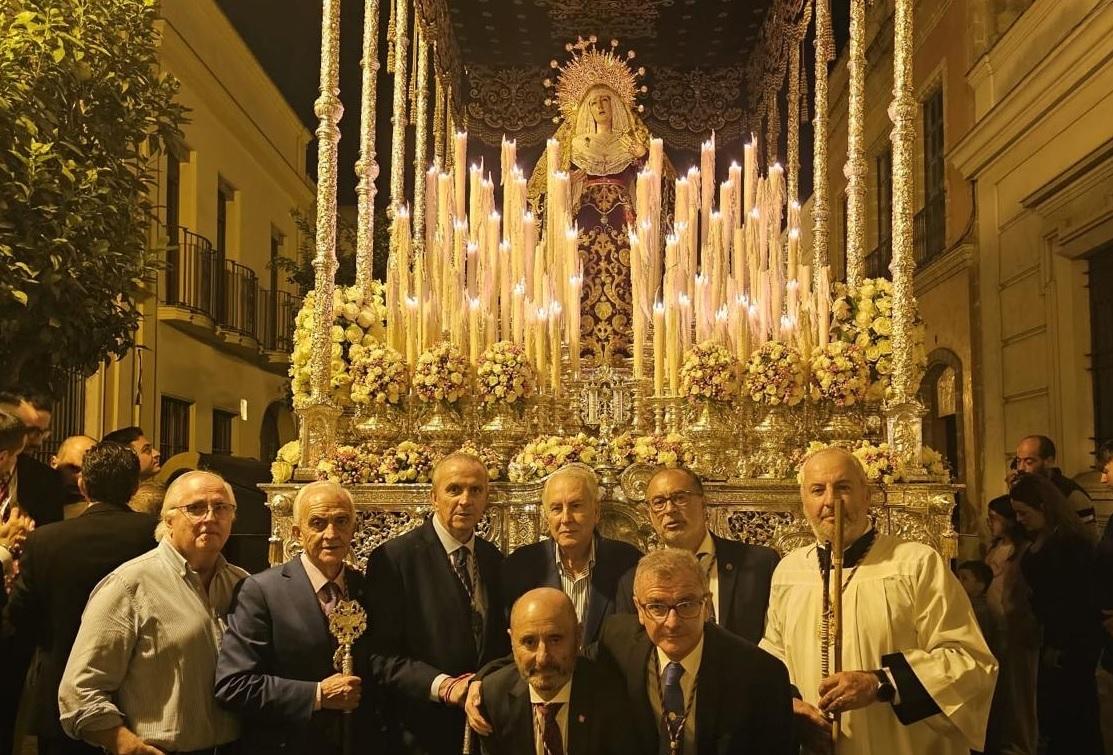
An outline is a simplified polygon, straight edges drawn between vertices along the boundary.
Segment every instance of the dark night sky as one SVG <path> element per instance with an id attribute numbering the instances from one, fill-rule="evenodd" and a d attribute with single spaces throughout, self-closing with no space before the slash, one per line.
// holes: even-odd
<path id="1" fill-rule="evenodd" d="M 319 75 L 321 3 L 306 0 L 216 0 L 310 132 L 317 127 L 312 105 L 318 94 Z M 540 29 L 542 40 L 521 41 L 522 29 L 530 37 L 538 36 L 540 30 L 530 27 L 544 23 L 543 10 L 533 8 L 519 0 L 449 0 L 466 65 L 470 54 L 491 58 L 491 62 L 517 61 L 531 65 L 562 53 Z M 359 100 L 361 71 L 359 65 L 364 3 L 348 0 L 342 4 L 341 39 L 341 98 L 346 109 L 340 124 L 341 204 L 355 203 L 354 165 L 358 155 Z M 649 51 L 638 61 L 651 69 L 654 59 L 680 66 L 726 60 L 722 46 L 699 44 L 687 46 L 663 33 L 672 27 L 662 23 L 661 41 L 643 47 Z M 380 170 L 378 185 L 380 202 L 388 193 L 391 122 L 392 78 L 382 66 L 379 73 L 377 147 Z M 473 44 L 468 33 L 488 33 L 475 25 L 493 13 L 483 10 L 492 6 L 513 11 L 512 4 L 525 13 L 499 15 L 508 21 L 496 21 L 494 34 L 522 44 L 519 56 L 512 50 L 494 53 L 494 47 Z M 809 123 L 801 124 L 801 195 L 810 194 L 811 132 Z M 848 21 L 846 3 L 831 3 L 838 49 L 845 43 Z M 742 18 L 768 5 L 768 0 L 721 0 L 732 13 Z M 732 47 L 746 30 L 729 27 L 720 34 Z M 812 83 L 812 46 L 810 36 L 804 48 L 809 87 Z M 385 60 L 386 4 L 382 3 L 380 54 Z M 308 148 L 308 173 L 316 176 L 316 141 Z M 686 166 L 690 158 L 679 156 L 678 168 Z M 706 20 L 696 17 L 691 24 L 704 24 Z M 523 28 L 512 28 L 515 16 Z M 724 166 L 730 163 L 724 154 L 719 161 Z M 683 4 L 697 7 L 696 3 L 683 0 Z M 706 5 L 712 0 L 698 0 Z M 752 35 L 752 21 L 747 28 Z"/>

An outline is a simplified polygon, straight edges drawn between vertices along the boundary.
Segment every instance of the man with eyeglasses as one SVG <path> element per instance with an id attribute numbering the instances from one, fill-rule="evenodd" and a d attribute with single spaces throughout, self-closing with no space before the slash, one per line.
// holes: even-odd
<path id="1" fill-rule="evenodd" d="M 97 585 L 89 600 L 59 688 L 60 723 L 67 734 L 115 753 L 146 755 L 169 753 L 204 755 L 227 751 L 239 734 L 237 718 L 217 705 L 213 692 L 217 659 L 231 596 L 247 572 L 226 562 L 220 552 L 231 531 L 237 505 L 230 486 L 217 474 L 193 470 L 176 479 L 167 490 L 156 534 L 158 547 L 120 566 Z"/>
<path id="2" fill-rule="evenodd" d="M 98 582 L 115 568 L 151 549 L 155 544 L 153 535 L 156 524 L 154 517 L 132 511 L 127 505 L 139 482 L 139 464 L 129 448 L 113 443 L 100 443 L 83 454 L 83 469 L 78 484 L 89 505 L 82 516 L 36 529 L 28 539 L 21 560 L 21 572 L 14 586 L 9 606 L 10 618 L 19 636 L 36 645 L 38 656 L 32 715 L 40 755 L 79 754 L 95 755 L 99 750 L 67 738 L 59 725 L 58 686 L 81 622 L 81 615 L 89 595 Z"/>
<path id="3" fill-rule="evenodd" d="M 765 651 L 708 621 L 709 587 L 703 565 L 687 549 L 665 548 L 643 556 L 635 571 L 633 589 L 637 616 L 615 615 L 605 622 L 601 638 L 591 655 L 620 671 L 627 683 L 631 722 L 642 742 L 641 752 L 681 755 L 787 754 L 796 752 L 792 732 L 791 690 L 785 666 Z"/>
<path id="4" fill-rule="evenodd" d="M 698 476 L 685 468 L 660 468 L 649 480 L 645 494 L 650 521 L 660 542 L 667 547 L 688 551 L 696 557 L 709 581 L 711 610 L 708 619 L 743 638 L 755 643 L 762 637 L 772 575 L 778 561 L 778 555 L 773 549 L 722 538 L 710 532 L 706 523 L 704 488 Z M 619 611 L 634 613 L 633 590 L 634 574 L 631 569 L 618 585 Z"/>
<path id="5" fill-rule="evenodd" d="M 363 575 L 345 565 L 357 523 L 353 497 L 335 481 L 317 481 L 302 487 L 294 499 L 292 534 L 303 548 L 301 553 L 283 564 L 247 578 L 233 603 L 217 665 L 215 694 L 219 703 L 243 716 L 242 746 L 249 752 L 283 752 L 289 755 L 337 755 L 344 751 L 343 713 L 364 709 L 351 728 L 349 746 L 357 750 L 369 746 L 365 724 L 370 703 L 362 694 L 361 676 L 338 673 L 333 664 L 336 646 L 328 627 L 328 620 L 342 600 L 365 602 Z M 362 637 L 352 649 L 357 673 L 366 675 L 366 640 Z"/>

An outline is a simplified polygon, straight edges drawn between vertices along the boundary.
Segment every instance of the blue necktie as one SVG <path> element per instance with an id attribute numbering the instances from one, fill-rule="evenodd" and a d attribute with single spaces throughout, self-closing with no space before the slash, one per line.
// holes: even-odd
<path id="1" fill-rule="evenodd" d="M 682 721 L 685 711 L 684 696 L 680 681 L 684 673 L 684 667 L 678 662 L 672 661 L 667 664 L 664 671 L 664 680 L 662 696 L 662 714 L 664 722 L 664 728 L 668 741 L 662 743 L 664 752 L 680 752 L 683 744 L 683 725 Z M 676 749 L 669 749 L 673 737 L 678 745 Z"/>

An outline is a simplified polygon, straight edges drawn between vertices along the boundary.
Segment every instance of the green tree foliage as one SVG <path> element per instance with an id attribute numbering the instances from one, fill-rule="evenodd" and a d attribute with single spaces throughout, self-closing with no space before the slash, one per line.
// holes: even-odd
<path id="1" fill-rule="evenodd" d="M 154 212 L 149 196 L 159 153 L 180 139 L 186 110 L 174 101 L 179 82 L 158 70 L 157 0 L 0 0 L 0 383 L 27 380 L 50 383 L 65 369 L 91 373 L 105 359 L 128 352 L 138 320 L 135 304 L 157 267 L 148 243 Z"/>

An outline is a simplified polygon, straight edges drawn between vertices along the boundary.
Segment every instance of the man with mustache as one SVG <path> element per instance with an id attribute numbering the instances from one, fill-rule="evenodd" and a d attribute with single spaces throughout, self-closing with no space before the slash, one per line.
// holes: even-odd
<path id="1" fill-rule="evenodd" d="M 869 517 L 869 486 L 861 463 L 845 449 L 830 447 L 809 456 L 800 471 L 802 507 L 818 541 L 787 554 L 775 571 L 762 648 L 783 660 L 800 695 L 792 704 L 802 740 L 817 752 L 831 751 L 831 716 L 840 714 L 839 755 L 866 755 L 870 753 L 960 755 L 981 750 L 998 666 L 978 629 L 971 604 L 960 584 L 935 549 L 876 532 Z M 825 618 L 821 564 L 829 562 L 836 501 L 842 504 L 844 541 L 843 584 L 829 588 L 842 591 L 842 671 L 822 678 L 820 629 Z"/>
<path id="2" fill-rule="evenodd" d="M 497 547 L 476 535 L 476 528 L 488 505 L 488 475 L 485 467 L 475 456 L 455 452 L 442 459 L 433 470 L 431 500 L 435 512 L 422 526 L 385 543 L 371 553 L 367 565 L 371 674 L 385 696 L 384 717 L 390 731 L 381 746 L 383 752 L 426 753 L 430 755 L 459 755 L 465 724 L 463 709 L 468 682 L 481 665 L 508 653 L 507 625 L 499 581 L 502 556 Z"/>
<path id="3" fill-rule="evenodd" d="M 584 465 L 572 464 L 557 470 L 546 481 L 542 495 L 542 512 L 548 524 L 549 539 L 520 547 L 505 560 L 502 571 L 505 598 L 508 605 L 532 588 L 546 586 L 563 590 L 572 601 L 582 632 L 582 644 L 587 645 L 596 640 L 604 618 L 616 611 L 618 583 L 622 576 L 635 566 L 642 554 L 631 544 L 602 537 L 598 531 L 600 513 L 599 486 L 594 472 Z"/>
<path id="4" fill-rule="evenodd" d="M 704 489 L 698 476 L 685 468 L 660 468 L 648 481 L 645 498 L 651 523 L 661 543 L 668 547 L 685 550 L 696 556 L 709 581 L 711 598 L 709 619 L 737 635 L 755 643 L 761 639 L 772 576 L 779 557 L 773 549 L 718 537 L 709 531 L 706 522 Z M 621 579 L 618 588 L 619 612 L 634 613 L 633 590 L 633 570 Z"/>
<path id="5" fill-rule="evenodd" d="M 493 727 L 493 733 L 481 741 L 485 755 L 523 755 L 529 753 L 544 755 L 627 755 L 637 750 L 625 718 L 627 710 L 626 694 L 619 676 L 576 654 L 580 645 L 580 630 L 571 598 L 557 588 L 543 587 L 528 591 L 516 601 L 510 615 L 510 635 L 514 663 L 488 675 L 482 686 L 482 708 Z"/>
<path id="6" fill-rule="evenodd" d="M 302 544 L 302 553 L 284 564 L 247 578 L 232 605 L 218 660 L 215 691 L 218 702 L 243 716 L 243 745 L 247 752 L 283 752 L 293 755 L 339 754 L 344 749 L 342 712 L 361 708 L 362 690 L 361 678 L 336 672 L 333 665 L 336 644 L 329 631 L 329 618 L 341 600 L 363 601 L 363 575 L 345 565 L 356 526 L 356 511 L 350 494 L 334 481 L 317 481 L 300 489 L 293 505 L 294 523 L 291 533 Z M 350 733 L 357 749 L 366 733 L 366 715 L 361 715 Z M 358 667 L 365 666 L 365 642 L 361 637 L 352 651 Z"/>

